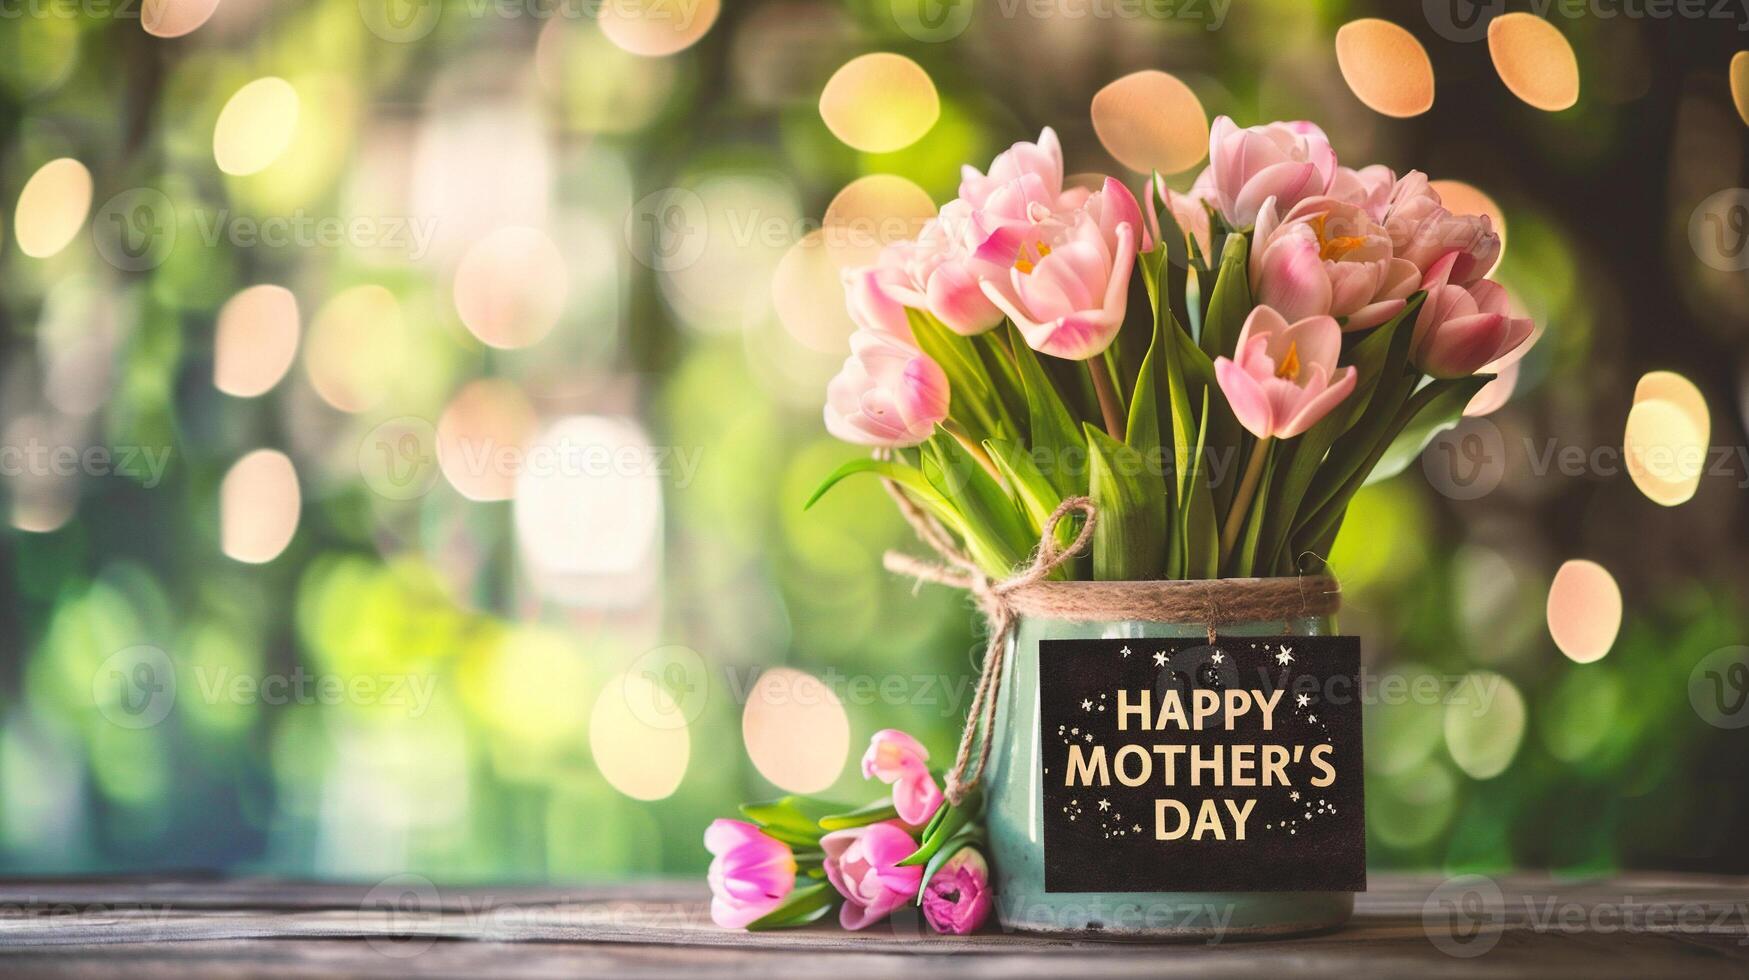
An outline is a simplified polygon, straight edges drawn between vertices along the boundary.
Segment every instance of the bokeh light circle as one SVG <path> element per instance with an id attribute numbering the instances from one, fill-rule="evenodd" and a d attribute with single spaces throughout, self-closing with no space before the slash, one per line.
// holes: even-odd
<path id="1" fill-rule="evenodd" d="M 534 228 L 515 226 L 498 229 L 469 247 L 458 266 L 454 280 L 453 297 L 458 314 L 469 331 L 487 345 L 499 348 L 517 348 L 532 345 L 545 337 L 559 321 L 568 291 L 568 278 L 563 257 L 548 236 Z"/>
<path id="2" fill-rule="evenodd" d="M 1547 621 L 1550 634 L 1559 649 L 1568 657 L 1577 663 L 1590 663 L 1601 659 L 1613 645 L 1621 625 L 1623 608 L 1621 592 L 1613 576 L 1598 563 L 1586 560 L 1569 560 L 1559 568 L 1550 585 L 1547 602 Z"/>
<path id="3" fill-rule="evenodd" d="M 1561 111 L 1576 104 L 1580 90 L 1580 78 L 1575 51 L 1562 33 L 1547 21 L 1531 13 L 1515 12 L 1496 16 L 1488 25 L 1489 51 L 1499 77 L 1512 93 L 1527 104 L 1546 111 Z"/>
<path id="4" fill-rule="evenodd" d="M 721 0 L 690 0 L 684 3 L 673 0 L 615 0 L 599 5 L 598 25 L 603 35 L 616 46 L 632 54 L 650 57 L 669 56 L 692 46 L 710 30 L 720 13 Z"/>
<path id="5" fill-rule="evenodd" d="M 1523 695 L 1509 679 L 1489 671 L 1471 671 L 1447 699 L 1444 718 L 1444 733 L 1448 751 L 1461 769 L 1473 779 L 1484 780 L 1497 776 L 1510 765 L 1522 741 L 1526 725 L 1527 709 Z"/>
<path id="6" fill-rule="evenodd" d="M 297 475 L 292 462 L 284 453 L 271 449 L 259 449 L 239 459 L 225 475 L 220 488 L 220 515 L 221 549 L 226 556 L 241 562 L 256 564 L 268 562 L 278 556 L 290 542 L 299 524 L 301 497 Z"/>
<path id="7" fill-rule="evenodd" d="M 1433 68 L 1425 49 L 1409 31 L 1392 22 L 1375 18 L 1362 18 L 1343 25 L 1337 32 L 1335 42 L 1338 65 L 1343 78 L 1355 96 L 1369 108 L 1386 116 L 1401 118 L 1416 116 L 1430 109 L 1435 99 L 1435 80 Z"/>
<path id="8" fill-rule="evenodd" d="M 879 52 L 856 57 L 839 68 L 828 80 L 820 96 L 819 111 L 828 129 L 840 140 L 855 149 L 870 153 L 894 152 L 913 144 L 932 128 L 940 115 L 940 99 L 934 84 L 925 70 L 911 59 L 898 54 Z"/>
<path id="9" fill-rule="evenodd" d="M 471 381 L 455 394 L 440 416 L 436 430 L 437 458 L 445 479 L 463 496 L 476 501 L 508 500 L 513 494 L 521 461 L 539 423 L 536 413 L 519 386 L 509 380 L 490 378 Z"/>
<path id="10" fill-rule="evenodd" d="M 340 292 L 319 310 L 310 328 L 304 354 L 304 365 L 312 386 L 325 402 L 338 410 L 355 413 L 369 410 L 383 401 L 404 355 L 406 343 L 405 328 L 399 303 L 386 288 L 376 285 L 361 285 Z"/>
<path id="11" fill-rule="evenodd" d="M 1733 55 L 1729 65 L 1729 80 L 1732 98 L 1740 118 L 1749 126 L 1749 51 L 1740 51 Z"/>
<path id="12" fill-rule="evenodd" d="M 49 258 L 63 250 L 78 233 L 88 215 L 92 201 L 93 183 L 89 170 L 77 160 L 64 157 L 47 162 L 31 176 L 22 189 L 15 208 L 14 231 L 19 248 L 25 255 L 35 258 Z"/>
<path id="13" fill-rule="evenodd" d="M 176 38 L 192 32 L 204 24 L 218 7 L 220 0 L 143 0 L 139 9 L 141 26 L 147 33 L 160 38 Z"/>
<path id="14" fill-rule="evenodd" d="M 917 238 L 926 222 L 937 213 L 935 203 L 922 188 L 906 178 L 890 174 L 873 174 L 856 179 L 842 189 L 827 206 L 820 229 L 825 245 L 834 262 L 841 268 L 874 264 L 885 244 Z"/>
<path id="15" fill-rule="evenodd" d="M 1707 433 L 1694 417 L 1673 402 L 1652 398 L 1636 402 L 1629 411 L 1624 429 L 1623 445 L 1626 468 L 1635 486 L 1650 500 L 1664 506 L 1676 506 L 1692 498 L 1706 469 L 1708 452 Z"/>
<path id="16" fill-rule="evenodd" d="M 775 667 L 762 674 L 749 693 L 742 715 L 743 738 L 748 755 L 761 775 L 779 788 L 792 793 L 817 793 L 832 785 L 843 770 L 849 754 L 849 719 L 835 694 L 818 678 L 793 668 Z"/>
<path id="17" fill-rule="evenodd" d="M 1204 108 L 1193 90 L 1177 77 L 1159 70 L 1144 70 L 1118 78 L 1097 91 L 1091 103 L 1091 119 L 1097 137 L 1110 155 L 1125 167 L 1146 174 L 1157 170 L 1163 174 L 1175 174 L 1196 165 L 1208 154 L 1209 124 Z"/>
<path id="18" fill-rule="evenodd" d="M 214 159 L 220 170 L 234 176 L 244 176 L 260 172 L 274 163 L 291 145 L 298 121 L 300 102 L 297 92 L 284 78 L 267 76 L 249 82 L 232 95 L 221 111 L 215 124 L 213 136 Z"/>
<path id="19" fill-rule="evenodd" d="M 848 315 L 840 269 L 827 248 L 821 230 L 810 232 L 790 247 L 773 271 L 771 292 L 773 308 L 785 330 L 807 349 L 828 354 L 848 351 L 848 339 L 856 327 Z"/>
<path id="20" fill-rule="evenodd" d="M 641 675 L 626 673 L 608 683 L 597 698 L 589 722 L 589 741 L 591 754 L 604 779 L 618 791 L 634 799 L 649 801 L 667 798 L 680 786 L 690 759 L 690 741 L 684 721 L 672 722 L 685 717 L 668 690 Z M 648 705 L 657 705 L 657 713 L 669 722 L 657 726 L 646 723 L 643 713 Z"/>
<path id="21" fill-rule="evenodd" d="M 243 289 L 226 302 L 218 314 L 214 343 L 214 383 L 218 390 L 237 397 L 255 397 L 270 391 L 288 371 L 296 356 L 300 330 L 297 300 L 290 290 L 278 285 L 262 284 Z"/>

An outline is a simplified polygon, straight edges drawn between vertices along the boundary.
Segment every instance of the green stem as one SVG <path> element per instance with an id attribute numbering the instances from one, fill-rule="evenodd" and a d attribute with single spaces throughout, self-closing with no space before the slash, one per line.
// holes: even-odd
<path id="1" fill-rule="evenodd" d="M 1118 399 L 1109 364 L 1105 364 L 1103 368 L 1095 364 L 1093 359 L 1087 359 L 1086 363 L 1098 400 L 1107 433 L 1115 440 L 1123 442 L 1125 437 L 1123 415 Z"/>
<path id="2" fill-rule="evenodd" d="M 941 424 L 942 428 L 949 432 L 986 471 L 999 486 L 1007 487 L 993 461 L 985 451 L 958 422 L 951 419 L 944 419 Z"/>
<path id="3" fill-rule="evenodd" d="M 1221 538 L 1221 561 L 1223 566 L 1233 550 L 1263 472 L 1266 459 L 1272 446 L 1272 440 L 1268 437 L 1259 440 L 1254 449 L 1228 514 Z"/>

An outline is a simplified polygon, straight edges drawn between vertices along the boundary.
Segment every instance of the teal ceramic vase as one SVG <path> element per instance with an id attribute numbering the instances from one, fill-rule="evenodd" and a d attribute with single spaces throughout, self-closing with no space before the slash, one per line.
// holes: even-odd
<path id="1" fill-rule="evenodd" d="M 1040 641 L 1064 639 L 1133 639 L 1204 637 L 1206 626 L 1148 621 L 1078 622 L 1022 616 L 1011 631 L 995 718 L 991 758 L 985 777 L 987 824 L 996 890 L 996 915 L 1004 930 L 1129 940 L 1218 940 L 1291 935 L 1330 929 L 1343 923 L 1353 911 L 1352 892 L 1220 892 L 1216 893 L 1046 892 L 1040 763 L 1038 666 Z M 1233 636 L 1329 635 L 1334 625 L 1328 617 L 1224 625 L 1219 633 Z"/>

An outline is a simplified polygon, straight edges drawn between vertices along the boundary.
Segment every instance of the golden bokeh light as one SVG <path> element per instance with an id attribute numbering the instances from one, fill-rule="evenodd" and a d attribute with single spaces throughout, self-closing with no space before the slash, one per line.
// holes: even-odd
<path id="1" fill-rule="evenodd" d="M 1343 25 L 1337 32 L 1335 42 L 1338 65 L 1343 78 L 1355 96 L 1366 106 L 1383 115 L 1399 118 L 1415 117 L 1431 108 L 1435 97 L 1435 79 L 1432 65 L 1424 47 L 1408 30 L 1392 22 L 1375 18 L 1362 18 Z"/>
<path id="2" fill-rule="evenodd" d="M 1531 13 L 1515 12 L 1495 17 L 1488 25 L 1489 50 L 1498 75 L 1512 93 L 1527 104 L 1546 111 L 1564 110 L 1576 104 L 1580 90 L 1580 78 L 1575 51 L 1562 33 L 1547 21 Z"/>
<path id="3" fill-rule="evenodd" d="M 1699 432 L 1703 443 L 1710 439 L 1710 411 L 1703 395 L 1695 383 L 1679 373 L 1661 370 L 1646 373 L 1637 382 L 1633 398 L 1634 404 L 1651 400 L 1660 400 L 1668 402 L 1684 413 Z"/>
<path id="4" fill-rule="evenodd" d="M 204 24 L 218 7 L 219 0 L 143 0 L 139 9 L 142 28 L 149 34 L 162 38 L 176 38 L 192 32 Z"/>
<path id="5" fill-rule="evenodd" d="M 407 342 L 400 304 L 391 292 L 379 285 L 360 285 L 337 294 L 320 309 L 311 324 L 304 352 L 304 366 L 312 386 L 325 402 L 342 411 L 356 413 L 374 408 L 387 396 L 395 372 L 402 362 Z"/>
<path id="6" fill-rule="evenodd" d="M 610 3 L 600 4 L 598 22 L 601 32 L 617 47 L 632 54 L 653 57 L 672 55 L 693 45 L 707 33 L 720 14 L 721 0 L 694 0 L 679 4 L 671 0 L 615 0 Z"/>
<path id="7" fill-rule="evenodd" d="M 1739 51 L 1732 57 L 1729 67 L 1729 76 L 1732 99 L 1739 115 L 1745 124 L 1749 126 L 1749 51 Z"/>
<path id="8" fill-rule="evenodd" d="M 762 674 L 747 697 L 742 719 L 743 738 L 748 755 L 762 776 L 783 790 L 794 793 L 817 793 L 831 786 L 842 772 L 849 753 L 849 720 L 837 696 L 822 682 L 806 672 L 777 666 Z"/>
<path id="9" fill-rule="evenodd" d="M 225 555 L 238 561 L 255 564 L 268 562 L 278 556 L 290 542 L 299 524 L 301 496 L 296 472 L 291 460 L 283 453 L 273 449 L 261 449 L 250 453 L 237 461 L 226 474 L 220 487 L 220 516 L 221 548 Z"/>
<path id="10" fill-rule="evenodd" d="M 532 345 L 546 336 L 558 322 L 568 293 L 568 279 L 563 256 L 545 233 L 530 227 L 513 226 L 498 229 L 468 248 L 456 270 L 453 295 L 458 314 L 470 332 L 487 345 L 499 348 L 517 348 Z"/>
<path id="11" fill-rule="evenodd" d="M 1118 78 L 1096 92 L 1091 105 L 1092 125 L 1102 145 L 1121 165 L 1145 174 L 1155 171 L 1165 174 L 1178 173 L 1198 164 L 1207 154 L 1209 139 L 1209 120 L 1197 95 L 1181 79 L 1160 70 L 1144 70 Z"/>
<path id="12" fill-rule="evenodd" d="M 773 273 L 771 290 L 773 307 L 783 328 L 802 345 L 819 353 L 842 353 L 848 349 L 847 342 L 854 328 L 846 307 L 840 269 L 829 254 L 822 231 L 815 229 L 789 248 Z"/>
<path id="13" fill-rule="evenodd" d="M 1658 398 L 1635 401 L 1627 417 L 1623 440 L 1626 468 L 1636 487 L 1652 502 L 1669 507 L 1684 503 L 1694 496 L 1706 467 L 1710 420 L 1697 420 L 1689 411 L 1673 402 Z"/>
<path id="14" fill-rule="evenodd" d="M 15 210 L 14 231 L 19 248 L 25 255 L 35 258 L 50 258 L 67 246 L 83 226 L 91 205 L 93 184 L 89 170 L 77 160 L 63 157 L 46 163 L 33 174 L 22 189 Z"/>
<path id="15" fill-rule="evenodd" d="M 669 691 L 642 675 L 627 673 L 607 683 L 597 698 L 590 717 L 589 740 L 591 755 L 604 779 L 618 791 L 634 799 L 648 801 L 666 798 L 677 789 L 687 770 L 690 757 L 690 742 L 683 716 Z M 655 705 L 654 711 L 664 718 L 678 720 L 658 726 L 649 724 L 643 705 Z"/>
<path id="16" fill-rule="evenodd" d="M 841 268 L 874 264 L 884 246 L 893 242 L 914 239 L 937 210 L 935 204 L 923 189 L 904 177 L 890 174 L 875 174 L 859 178 L 842 189 L 828 205 L 822 223 L 823 240 L 834 262 Z"/>
<path id="17" fill-rule="evenodd" d="M 934 84 L 925 70 L 914 61 L 899 54 L 879 52 L 862 55 L 844 64 L 831 76 L 820 95 L 819 112 L 828 129 L 840 140 L 855 149 L 870 153 L 895 152 L 916 142 L 933 127 L 940 114 L 940 99 Z"/>
<path id="18" fill-rule="evenodd" d="M 296 130 L 300 106 L 298 94 L 289 81 L 275 76 L 267 76 L 247 83 L 228 100 L 218 116 L 213 133 L 213 150 L 215 162 L 221 171 L 234 176 L 244 176 L 260 172 L 275 162 L 291 144 Z"/>
<path id="19" fill-rule="evenodd" d="M 1499 775 L 1510 765 L 1522 741 L 1526 726 L 1527 708 L 1523 695 L 1509 679 L 1489 671 L 1471 671 L 1447 698 L 1443 726 L 1447 749 L 1458 766 L 1473 779 L 1486 780 Z"/>
<path id="20" fill-rule="evenodd" d="M 659 570 L 663 506 L 660 463 L 678 467 L 688 465 L 677 458 L 659 459 L 641 428 L 624 419 L 599 416 L 570 416 L 553 422 L 537 436 L 516 476 L 512 512 L 518 555 L 539 590 L 547 596 L 576 606 L 619 607 L 642 601 L 654 587 Z"/>
<path id="21" fill-rule="evenodd" d="M 455 394 L 439 418 L 436 430 L 436 452 L 442 474 L 458 492 L 472 501 L 508 500 L 513 494 L 518 470 L 538 424 L 537 414 L 518 385 L 503 379 L 488 378 L 472 381 Z"/>
<path id="22" fill-rule="evenodd" d="M 1558 648 L 1568 657 L 1577 663 L 1591 663 L 1603 657 L 1612 647 L 1620 628 L 1623 611 L 1621 592 L 1613 576 L 1599 564 L 1586 560 L 1569 560 L 1558 569 L 1549 589 L 1546 611 L 1548 630 Z"/>
<path id="23" fill-rule="evenodd" d="M 263 284 L 245 288 L 227 301 L 218 314 L 214 343 L 214 385 L 221 391 L 237 397 L 253 397 L 266 393 L 280 381 L 295 359 L 299 337 L 299 311 L 295 296 L 283 286 Z"/>
<path id="24" fill-rule="evenodd" d="M 1429 181 L 1429 187 L 1439 195 L 1442 205 L 1454 215 L 1485 215 L 1489 217 L 1492 228 L 1500 239 L 1500 250 L 1494 265 L 1488 272 L 1497 269 L 1504 256 L 1507 243 L 1507 224 L 1504 210 L 1489 195 L 1472 185 L 1461 180 L 1440 179 Z"/>

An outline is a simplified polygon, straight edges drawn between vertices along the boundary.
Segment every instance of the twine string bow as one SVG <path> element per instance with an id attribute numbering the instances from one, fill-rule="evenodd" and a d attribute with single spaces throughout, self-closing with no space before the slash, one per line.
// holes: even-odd
<path id="1" fill-rule="evenodd" d="M 1044 581 L 1052 572 L 1080 552 L 1090 542 L 1097 522 L 1097 510 L 1089 496 L 1065 498 L 1045 521 L 1038 546 L 1030 562 L 1006 578 L 994 580 L 957 546 L 944 528 L 920 508 L 895 485 L 887 481 L 886 488 L 919 538 L 941 557 L 942 564 L 931 563 L 900 552 L 887 551 L 883 563 L 889 571 L 967 591 L 973 597 L 988 622 L 988 639 L 980 674 L 953 765 L 945 776 L 944 795 L 955 806 L 979 781 L 991 754 L 995 712 L 1009 634 L 1018 615 L 1009 598 L 1013 592 Z M 1058 549 L 1056 541 L 1059 523 L 1074 511 L 1086 515 L 1080 531 L 1067 547 Z"/>

